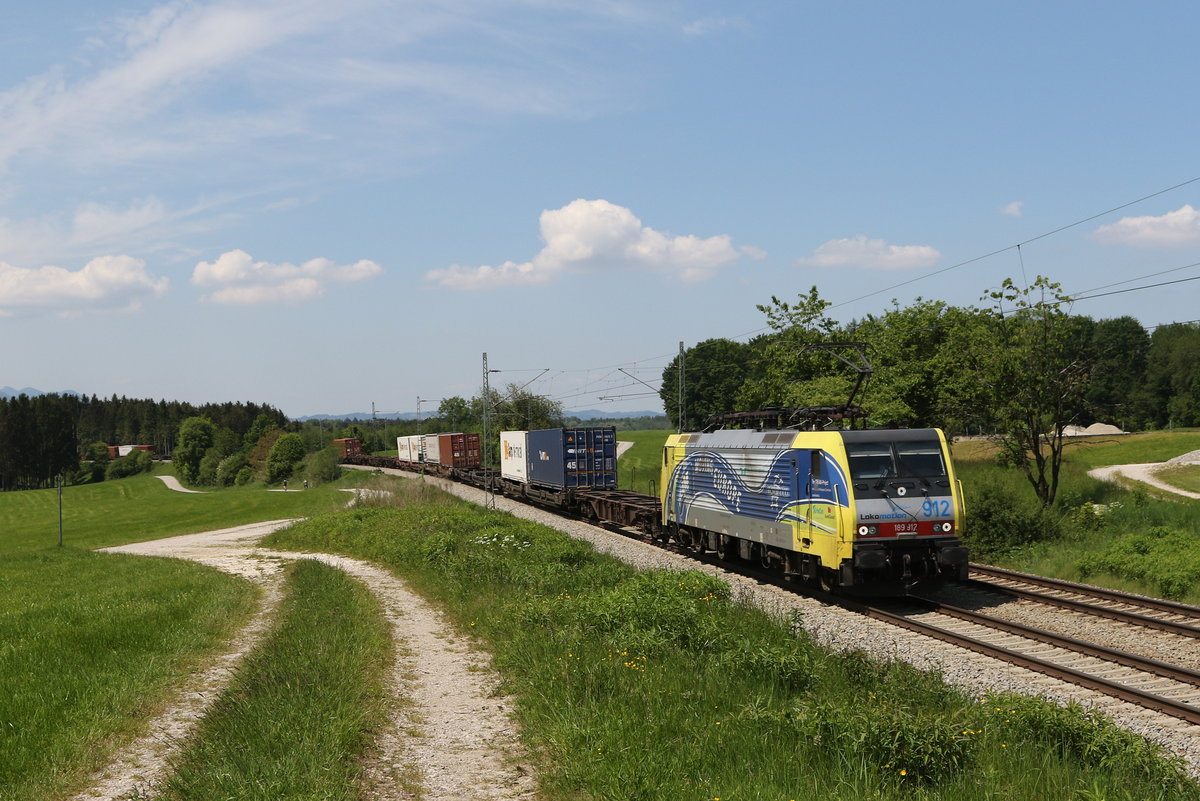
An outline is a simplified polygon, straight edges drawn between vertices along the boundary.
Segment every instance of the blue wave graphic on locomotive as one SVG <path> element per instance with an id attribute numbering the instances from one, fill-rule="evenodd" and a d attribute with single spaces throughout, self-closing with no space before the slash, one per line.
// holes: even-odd
<path id="1" fill-rule="evenodd" d="M 747 517 L 778 522 L 804 522 L 806 518 L 797 513 L 797 507 L 815 503 L 843 507 L 848 505 L 847 481 L 841 466 L 825 452 L 821 452 L 821 475 L 812 477 L 810 491 L 807 470 L 810 463 L 811 450 L 789 449 L 776 453 L 762 481 L 756 486 L 750 486 L 723 454 L 704 450 L 686 455 L 673 470 L 667 492 L 676 520 L 685 521 L 688 508 L 701 498 L 710 498 L 727 512 Z"/>

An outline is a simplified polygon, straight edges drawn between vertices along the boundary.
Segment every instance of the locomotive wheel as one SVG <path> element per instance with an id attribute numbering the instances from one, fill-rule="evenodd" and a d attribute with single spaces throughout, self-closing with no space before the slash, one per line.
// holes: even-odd
<path id="1" fill-rule="evenodd" d="M 737 556 L 738 550 L 737 538 L 725 535 L 721 535 L 717 552 L 720 559 L 727 561 L 733 560 Z"/>
<path id="2" fill-rule="evenodd" d="M 836 589 L 837 585 L 835 571 L 829 568 L 819 568 L 819 582 L 821 589 L 832 594 Z"/>

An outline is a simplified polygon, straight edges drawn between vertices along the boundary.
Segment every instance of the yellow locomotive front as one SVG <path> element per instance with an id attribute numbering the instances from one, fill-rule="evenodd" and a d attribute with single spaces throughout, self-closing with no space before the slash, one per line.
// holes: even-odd
<path id="1" fill-rule="evenodd" d="M 662 498 L 663 528 L 679 541 L 697 548 L 760 561 L 831 588 L 871 594 L 901 594 L 965 575 L 967 554 L 957 537 L 962 517 L 961 497 L 941 432 L 935 429 L 849 431 L 719 431 L 703 434 L 681 434 L 669 438 L 663 454 Z"/>

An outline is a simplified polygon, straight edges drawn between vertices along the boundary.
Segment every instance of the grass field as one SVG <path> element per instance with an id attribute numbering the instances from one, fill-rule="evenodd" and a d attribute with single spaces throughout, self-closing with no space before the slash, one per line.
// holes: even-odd
<path id="1" fill-rule="evenodd" d="M 0 800 L 53 799 L 76 786 L 124 740 L 130 738 L 184 674 L 220 646 L 249 614 L 257 594 L 251 584 L 204 566 L 178 561 L 91 552 L 93 548 L 273 519 L 298 517 L 343 506 L 348 496 L 336 490 L 362 480 L 361 474 L 351 474 L 343 481 L 302 492 L 266 492 L 263 487 L 245 487 L 201 495 L 173 492 L 151 475 L 64 489 L 64 547 L 58 547 L 58 500 L 54 490 L 0 493 L 0 688 Z"/>
<path id="2" fill-rule="evenodd" d="M 398 479 L 392 485 L 395 508 L 367 508 L 310 519 L 268 538 L 277 547 L 343 552 L 386 565 L 448 611 L 461 628 L 485 642 L 516 705 L 547 801 L 717 799 L 983 799 L 1030 801 L 1052 798 L 1196 801 L 1200 791 L 1143 742 L 1095 716 L 1011 696 L 974 701 L 945 686 L 938 677 L 900 664 L 879 664 L 857 654 L 831 654 L 793 633 L 790 625 L 732 600 L 726 583 L 697 571 L 637 571 L 555 530 L 443 497 Z"/>
<path id="3" fill-rule="evenodd" d="M 1191 492 L 1200 492 L 1200 465 L 1181 465 L 1181 466 L 1164 469 L 1157 474 L 1157 478 L 1170 485 Z"/>
<path id="4" fill-rule="evenodd" d="M 644 430 L 642 431 L 618 431 L 618 441 L 634 442 L 633 446 L 618 460 L 618 488 L 650 495 L 658 495 L 663 455 L 663 446 L 668 436 L 676 432 L 668 430 Z"/>
<path id="5" fill-rule="evenodd" d="M 64 488 L 62 497 L 64 544 L 88 549 L 277 519 L 300 517 L 344 506 L 348 496 L 338 490 L 360 480 L 352 473 L 340 481 L 287 492 L 268 491 L 260 484 L 196 494 L 176 492 L 167 488 L 162 481 L 150 475 Z M 0 518 L 5 522 L 0 537 L 0 555 L 32 551 L 58 545 L 58 499 L 54 489 L 0 493 Z"/>
<path id="6" fill-rule="evenodd" d="M 975 547 L 972 558 L 1011 568 L 1074 580 L 1082 580 L 1122 590 L 1200 603 L 1200 502 L 1140 487 L 1099 481 L 1087 475 L 1089 468 L 1108 465 L 1161 462 L 1200 448 L 1200 431 L 1160 432 L 1083 440 L 1069 444 L 1060 478 L 1060 487 L 1054 507 L 1042 510 L 1021 470 L 996 465 L 994 445 L 983 441 L 961 441 L 954 444 L 955 462 L 964 485 L 968 515 L 967 539 L 975 543 L 986 542 L 988 547 Z M 1008 546 L 990 531 L 980 531 L 981 518 L 1013 541 Z M 1177 473 L 1183 489 L 1198 474 L 1186 468 Z M 1154 551 L 1152 558 L 1130 558 L 1131 548 Z M 1169 551 L 1161 551 L 1161 543 L 1169 543 Z"/>
<path id="7" fill-rule="evenodd" d="M 825 653 L 733 603 L 704 578 L 641 579 L 559 535 L 426 492 L 403 509 L 336 512 L 347 500 L 337 489 L 370 480 L 355 471 L 337 483 L 283 494 L 249 486 L 206 494 L 176 494 L 151 475 L 64 490 L 65 547 L 58 549 L 58 506 L 53 490 L 0 494 L 0 800 L 64 798 L 152 715 L 177 679 L 213 652 L 250 612 L 256 593 L 247 583 L 191 563 L 90 552 L 91 548 L 266 520 L 318 515 L 287 535 L 308 546 L 357 553 L 405 574 L 493 648 L 545 770 L 551 798 L 790 798 L 799 787 L 833 798 L 1200 799 L 1195 789 L 1102 720 L 1017 699 L 995 699 L 998 707 L 971 704 L 923 673 Z M 308 782 L 304 772 L 317 764 L 329 783 L 321 798 L 353 797 L 354 771 L 345 764 L 362 744 L 352 735 L 377 713 L 371 676 L 381 657 L 370 626 L 375 615 L 337 577 L 304 569 L 287 615 L 293 627 L 224 703 L 171 783 L 174 798 L 288 797 L 274 787 Z M 1159 595 L 1164 586 L 1188 600 L 1200 601 L 1200 503 L 1161 501 L 1086 477 L 1086 469 L 1099 464 L 1160 461 L 1200 447 L 1200 433 L 1179 431 L 1072 444 L 1058 506 L 1045 514 L 1059 525 L 1055 537 L 1016 547 L 994 562 Z M 1020 472 L 995 465 L 986 443 L 958 442 L 954 449 L 971 509 L 984 493 L 998 493 L 1024 514 L 1032 494 Z M 655 493 L 665 431 L 620 432 L 636 444 L 620 462 L 622 488 Z M 337 633 L 318 623 L 330 610 L 318 595 L 367 624 L 351 634 L 364 662 L 321 668 Z M 291 689 L 342 698 L 331 712 L 301 694 L 287 701 L 270 693 L 312 665 L 313 672 Z M 318 753 L 303 755 L 304 745 L 269 751 L 289 734 L 312 729 Z M 260 794 L 235 794 L 223 781 L 248 774 L 240 788 L 271 787 Z M 348 690 L 336 690 L 339 676 L 356 679 Z M 308 711 L 319 720 L 299 724 L 294 716 Z M 1104 503 L 1105 514 L 1084 511 Z"/>

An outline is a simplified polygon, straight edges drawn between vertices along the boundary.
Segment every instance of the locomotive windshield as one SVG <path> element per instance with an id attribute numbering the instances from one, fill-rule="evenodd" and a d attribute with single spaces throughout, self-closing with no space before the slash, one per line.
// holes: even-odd
<path id="1" fill-rule="evenodd" d="M 845 442 L 851 477 L 855 480 L 864 480 L 903 477 L 937 478 L 946 476 L 947 472 L 940 445 L 937 440 L 913 440 L 907 441 Z"/>
<path id="2" fill-rule="evenodd" d="M 946 476 L 946 470 L 939 441 L 923 442 L 898 442 L 894 443 L 899 464 L 899 472 L 900 476 L 942 477 Z"/>
<path id="3" fill-rule="evenodd" d="M 895 476 L 895 465 L 890 443 L 846 443 L 850 472 L 853 479 L 871 479 L 886 478 Z"/>

